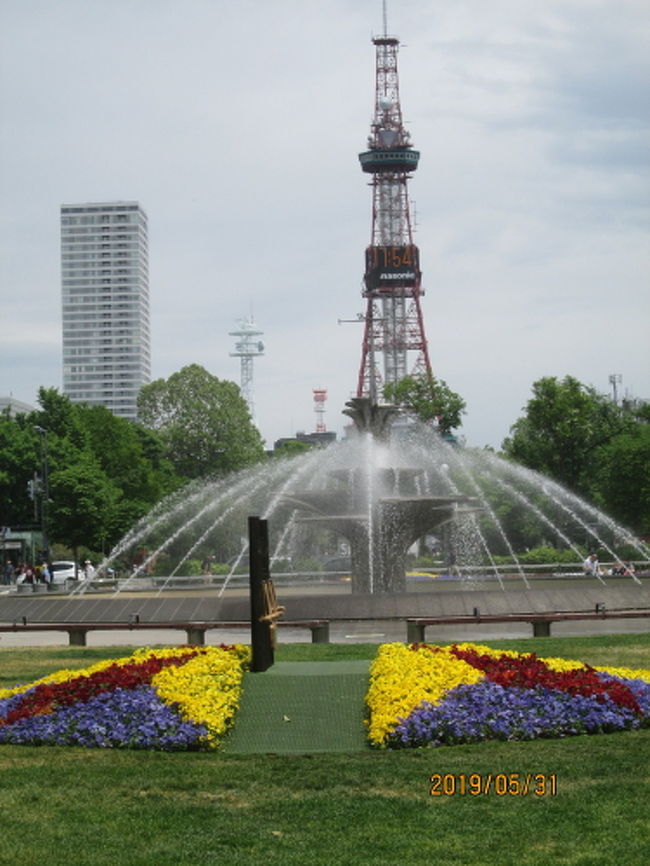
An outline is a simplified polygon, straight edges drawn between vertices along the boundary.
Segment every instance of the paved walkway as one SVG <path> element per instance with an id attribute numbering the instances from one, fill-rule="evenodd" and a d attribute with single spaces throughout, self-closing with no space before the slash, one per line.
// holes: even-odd
<path id="1" fill-rule="evenodd" d="M 298 754 L 328 752 L 358 752 L 367 749 L 364 723 L 364 698 L 367 691 L 369 660 L 357 660 L 345 662 L 278 662 L 264 673 L 247 673 L 244 678 L 242 700 L 235 724 L 224 744 L 224 752 L 232 754 Z"/>

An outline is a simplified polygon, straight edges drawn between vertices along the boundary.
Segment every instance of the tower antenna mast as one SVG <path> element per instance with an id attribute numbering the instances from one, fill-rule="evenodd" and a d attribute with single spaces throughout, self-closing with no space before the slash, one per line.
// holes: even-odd
<path id="1" fill-rule="evenodd" d="M 230 357 L 239 357 L 241 361 L 241 383 L 240 387 L 241 395 L 247 403 L 252 421 L 256 424 L 254 398 L 253 375 L 253 364 L 254 358 L 262 356 L 264 352 L 264 344 L 255 338 L 263 336 L 263 331 L 257 329 L 252 317 L 239 320 L 240 328 L 228 334 L 238 338 L 235 347 L 235 351 L 230 353 Z"/>
<path id="2" fill-rule="evenodd" d="M 326 433 L 326 427 L 324 418 L 325 412 L 325 405 L 327 398 L 327 389 L 321 388 L 312 388 L 313 394 L 314 408 L 317 419 L 315 433 Z"/>
<path id="3" fill-rule="evenodd" d="M 383 0 L 383 35 L 372 39 L 376 52 L 375 103 L 367 150 L 359 155 L 362 170 L 371 176 L 372 200 L 372 224 L 370 244 L 367 248 L 363 296 L 367 300 L 361 362 L 358 376 L 357 395 L 378 402 L 383 385 L 395 383 L 410 374 L 424 374 L 434 386 L 420 301 L 423 294 L 418 248 L 413 241 L 413 230 L 407 185 L 411 175 L 417 168 L 420 154 L 413 149 L 402 119 L 397 62 L 399 39 L 387 34 L 386 0 Z M 409 364 L 411 355 L 415 355 L 415 363 Z"/>

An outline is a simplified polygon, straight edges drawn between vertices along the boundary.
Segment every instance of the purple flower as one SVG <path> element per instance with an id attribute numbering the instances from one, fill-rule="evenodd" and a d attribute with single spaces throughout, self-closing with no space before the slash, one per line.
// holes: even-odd
<path id="1" fill-rule="evenodd" d="M 632 710 L 616 705 L 611 701 L 567 693 L 542 687 L 531 689 L 505 687 L 486 680 L 477 683 L 460 685 L 449 691 L 439 704 L 422 703 L 405 719 L 401 719 L 390 738 L 389 745 L 395 748 L 406 747 L 448 745 L 479 742 L 486 739 L 515 740 L 528 740 L 543 737 L 562 737 L 584 733 L 601 733 L 639 727 L 642 721 Z"/>
<path id="2" fill-rule="evenodd" d="M 0 728 L 0 743 L 25 744 L 79 745 L 89 747 L 176 750 L 201 749 L 208 732 L 204 726 L 183 720 L 176 708 L 161 701 L 152 686 L 141 686 L 134 689 L 118 689 L 95 696 L 88 701 L 58 708 L 52 713 L 31 717 Z M 3 716 L 9 709 L 0 707 Z"/>

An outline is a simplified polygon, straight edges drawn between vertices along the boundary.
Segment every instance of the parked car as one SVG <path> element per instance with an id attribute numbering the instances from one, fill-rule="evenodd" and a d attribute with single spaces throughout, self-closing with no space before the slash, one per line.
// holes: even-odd
<path id="1" fill-rule="evenodd" d="M 77 569 L 77 574 L 75 574 L 75 565 L 74 561 L 56 561 L 51 564 L 51 583 L 56 584 L 64 584 L 67 580 L 84 579 L 84 571 L 80 568 Z M 16 584 L 19 585 L 25 582 L 26 576 L 22 573 L 17 579 Z"/>
<path id="2" fill-rule="evenodd" d="M 83 579 L 84 575 L 83 569 L 80 567 L 75 568 L 75 561 L 56 561 L 51 564 L 51 579 L 52 583 L 57 584 L 63 583 L 69 579 Z"/>

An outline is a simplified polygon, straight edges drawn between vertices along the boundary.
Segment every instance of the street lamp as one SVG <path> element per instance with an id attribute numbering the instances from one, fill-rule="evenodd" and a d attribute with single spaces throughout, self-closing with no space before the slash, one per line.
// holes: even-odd
<path id="1" fill-rule="evenodd" d="M 47 438 L 47 430 L 35 424 L 34 429 L 40 436 L 42 471 L 41 504 L 41 519 L 42 543 L 46 562 L 49 563 L 48 514 L 49 492 L 49 468 Z"/>

